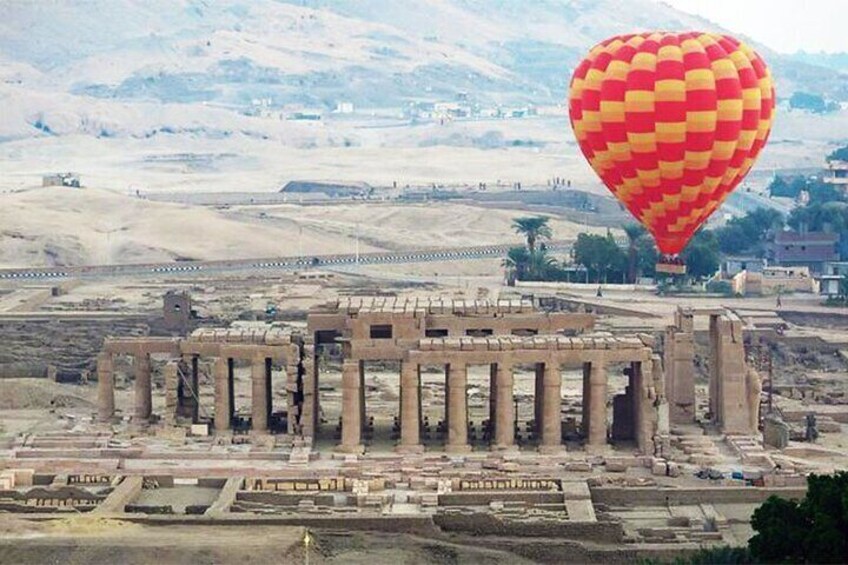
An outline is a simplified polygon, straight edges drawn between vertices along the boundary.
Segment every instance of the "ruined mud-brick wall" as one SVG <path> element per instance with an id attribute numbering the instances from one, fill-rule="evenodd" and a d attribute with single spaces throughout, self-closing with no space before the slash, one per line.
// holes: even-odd
<path id="1" fill-rule="evenodd" d="M 101 350 L 105 336 L 139 336 L 149 334 L 149 325 L 143 317 L 77 320 L 0 321 L 0 377 L 31 376 L 44 376 L 48 366 L 54 366 L 60 375 L 78 375 L 85 371 L 94 372 L 94 360 Z"/>

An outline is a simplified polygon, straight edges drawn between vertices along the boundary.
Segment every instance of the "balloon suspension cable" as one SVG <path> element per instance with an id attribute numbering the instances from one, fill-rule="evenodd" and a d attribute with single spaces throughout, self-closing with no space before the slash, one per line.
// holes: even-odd
<path id="1" fill-rule="evenodd" d="M 672 255 L 668 254 L 664 254 L 660 256 L 655 268 L 656 272 L 674 275 L 682 275 L 686 273 L 686 266 L 685 261 L 676 254 Z"/>

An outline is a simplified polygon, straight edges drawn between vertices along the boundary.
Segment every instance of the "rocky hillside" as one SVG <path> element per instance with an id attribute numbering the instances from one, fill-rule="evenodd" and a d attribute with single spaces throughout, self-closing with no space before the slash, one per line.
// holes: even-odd
<path id="1" fill-rule="evenodd" d="M 0 22 L 0 101 L 5 109 L 0 120 L 0 142 L 36 136 L 80 133 L 97 137 L 145 137 L 177 133 L 216 139 L 239 133 L 262 139 L 269 136 L 267 124 L 247 118 L 263 112 L 301 109 L 327 112 L 346 101 L 358 108 L 398 110 L 414 102 L 453 101 L 460 94 L 481 105 L 548 105 L 563 100 L 571 69 L 588 47 L 611 34 L 647 29 L 717 29 L 715 25 L 652 0 L 434 0 L 423 2 L 383 0 L 237 0 L 225 3 L 208 0 L 93 0 L 85 2 L 8 2 Z M 780 92 L 786 96 L 798 83 L 833 94 L 845 91 L 846 78 L 820 66 L 766 53 L 777 74 Z"/>

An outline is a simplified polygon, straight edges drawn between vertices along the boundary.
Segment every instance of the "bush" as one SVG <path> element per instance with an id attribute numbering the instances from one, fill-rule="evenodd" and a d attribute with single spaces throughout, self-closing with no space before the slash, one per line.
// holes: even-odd
<path id="1" fill-rule="evenodd" d="M 766 562 L 848 563 L 848 472 L 843 471 L 832 475 L 809 475 L 807 495 L 800 503 L 771 496 L 754 512 L 751 524 L 756 533 L 749 542 L 749 548 L 753 559 Z"/>
<path id="2" fill-rule="evenodd" d="M 706 283 L 706 291 L 710 293 L 721 294 L 728 296 L 731 296 L 733 293 L 732 286 L 730 282 L 725 280 L 712 280 Z"/>

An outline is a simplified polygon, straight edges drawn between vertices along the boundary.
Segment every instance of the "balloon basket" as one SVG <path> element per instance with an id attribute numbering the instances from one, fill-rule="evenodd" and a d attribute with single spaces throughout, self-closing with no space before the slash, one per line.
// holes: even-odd
<path id="1" fill-rule="evenodd" d="M 662 257 L 656 264 L 655 269 L 657 273 L 663 273 L 673 275 L 682 275 L 686 273 L 686 266 L 684 262 L 678 258 Z"/>

